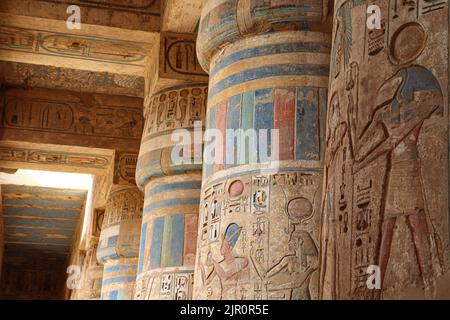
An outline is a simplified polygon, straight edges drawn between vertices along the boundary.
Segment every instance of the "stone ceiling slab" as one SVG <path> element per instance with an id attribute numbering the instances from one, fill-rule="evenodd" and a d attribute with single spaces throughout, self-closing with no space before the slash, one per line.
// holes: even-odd
<path id="1" fill-rule="evenodd" d="M 7 295 L 16 290 L 19 295 L 22 290 L 31 295 L 40 291 L 50 293 L 62 290 L 57 278 L 62 276 L 66 267 L 76 233 L 79 228 L 86 201 L 87 191 L 13 185 L 1 185 L 2 215 L 5 230 L 4 241 L 5 245 L 3 277 L 0 288 L 0 295 Z M 41 275 L 39 285 L 31 290 L 23 290 L 35 282 Z M 23 279 L 26 275 L 30 276 L 34 279 Z"/>
<path id="2" fill-rule="evenodd" d="M 2 140 L 0 143 L 0 167 L 10 169 L 28 169 L 67 172 L 84 173 L 105 175 L 114 165 L 114 150 L 109 150 L 69 146 L 44 144 L 14 141 L 8 141 Z"/>
<path id="3" fill-rule="evenodd" d="M 148 62 L 148 56 L 158 37 L 156 33 L 129 30 L 99 26 L 85 25 L 79 30 L 68 30 L 65 22 L 53 20 L 0 13 L 0 56 L 0 60 L 21 63 L 39 64 L 49 66 L 99 72 L 106 72 L 139 76 L 143 76 L 145 68 Z"/>
<path id="4" fill-rule="evenodd" d="M 202 4 L 203 0 L 192 0 L 188 1 L 184 0 L 168 0 L 163 2 L 163 6 L 162 13 L 163 11 L 162 24 L 162 31 L 169 31 L 183 33 L 190 33 L 195 32 L 201 15 Z"/>
<path id="5" fill-rule="evenodd" d="M 38 143 L 68 145 L 138 152 L 143 125 L 142 99 L 120 96 L 116 96 L 70 92 L 59 90 L 4 88 L 0 93 L 1 104 L 3 111 L 0 133 L 3 140 L 24 141 Z"/>
<path id="6" fill-rule="evenodd" d="M 81 22 L 88 24 L 108 26 L 127 29 L 149 31 L 159 31 L 160 25 L 160 0 L 133 0 L 129 1 L 117 0 L 23 0 L 19 1 L 15 0 L 2 0 L 0 4 L 0 12 L 7 12 L 15 14 L 43 18 L 66 21 L 69 16 L 67 13 L 67 7 L 71 5 L 79 5 L 81 13 Z"/>
<path id="7" fill-rule="evenodd" d="M 116 95 L 121 95 L 139 97 L 143 98 L 145 83 L 144 77 L 129 75 L 117 74 L 106 72 L 96 72 L 50 66 L 11 62 L 0 62 L 0 81 L 8 85 L 12 85 L 24 87 L 37 87 L 53 89 L 61 89 L 81 92 L 98 93 Z"/>

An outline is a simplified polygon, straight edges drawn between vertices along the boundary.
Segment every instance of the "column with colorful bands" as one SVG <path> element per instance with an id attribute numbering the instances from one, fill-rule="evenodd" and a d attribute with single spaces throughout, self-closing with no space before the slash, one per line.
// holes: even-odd
<path id="1" fill-rule="evenodd" d="M 276 88 L 267 88 L 248 91 L 236 96 L 230 97 L 227 101 L 212 107 L 209 116 L 209 122 L 215 124 L 209 128 L 217 129 L 223 138 L 221 146 L 217 145 L 216 152 L 221 154 L 222 163 L 214 165 L 214 157 L 208 158 L 209 166 L 203 175 L 207 177 L 226 168 L 231 168 L 239 165 L 253 163 L 262 163 L 268 160 L 320 160 L 321 144 L 320 136 L 323 129 L 326 110 L 327 89 L 319 87 L 306 87 Z M 280 144 L 279 145 L 278 154 L 272 154 L 272 129 L 278 130 Z M 255 133 L 255 138 L 251 137 Z"/>
<path id="2" fill-rule="evenodd" d="M 318 249 L 324 139 L 330 57 L 331 27 L 326 5 L 321 1 L 268 1 L 209 0 L 204 3 L 197 42 L 200 62 L 210 75 L 208 99 L 207 128 L 215 129 L 216 139 L 205 141 L 204 168 L 200 206 L 200 215 L 194 286 L 194 299 L 313 299 L 318 297 Z"/>
<path id="3" fill-rule="evenodd" d="M 187 85 L 168 89 L 154 94 L 145 115 L 146 121 L 136 174 L 137 183 L 145 193 L 138 262 L 135 299 L 149 300 L 156 299 L 191 299 L 196 246 L 199 203 L 201 184 L 202 154 L 202 129 L 206 111 L 207 93 L 207 85 Z M 185 133 L 185 140 L 174 139 L 180 133 Z"/>
<path id="4" fill-rule="evenodd" d="M 109 194 L 105 210 L 105 215 L 97 249 L 97 259 L 103 266 L 103 276 L 101 286 L 101 299 L 106 300 L 132 300 L 134 296 L 138 258 L 138 254 L 143 205 L 143 196 L 136 186 L 125 186 L 113 185 Z"/>
<path id="5" fill-rule="evenodd" d="M 137 258 L 125 258 L 123 259 L 113 260 L 105 266 L 103 273 L 101 300 L 132 300 L 134 293 L 134 289 L 136 278 L 136 266 Z"/>

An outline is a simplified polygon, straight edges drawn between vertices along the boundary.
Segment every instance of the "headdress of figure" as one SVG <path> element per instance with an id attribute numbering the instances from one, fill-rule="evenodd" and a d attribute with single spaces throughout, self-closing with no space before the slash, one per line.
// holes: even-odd
<path id="1" fill-rule="evenodd" d="M 289 218 L 292 223 L 296 224 L 301 223 L 305 223 L 313 217 L 314 213 L 313 205 L 308 198 L 301 197 L 296 198 L 292 199 L 287 203 L 286 210 Z"/>
<path id="2" fill-rule="evenodd" d="M 408 103 L 414 99 L 414 92 L 419 91 L 428 91 L 433 92 L 439 96 L 443 96 L 440 85 L 438 81 L 431 71 L 422 66 L 414 65 L 413 66 L 402 68 L 396 74 L 390 78 L 382 85 L 378 91 L 377 98 L 375 102 L 377 107 L 379 107 L 390 103 L 394 112 L 402 103 Z"/>
<path id="3" fill-rule="evenodd" d="M 227 228 L 225 232 L 224 241 L 224 242 L 228 242 L 230 247 L 233 249 L 241 233 L 242 228 L 237 225 L 238 224 L 232 223 L 227 227 Z"/>

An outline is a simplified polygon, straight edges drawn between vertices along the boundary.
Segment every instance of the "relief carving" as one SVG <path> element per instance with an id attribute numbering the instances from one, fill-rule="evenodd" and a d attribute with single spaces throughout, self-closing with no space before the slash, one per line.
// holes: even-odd
<path id="1" fill-rule="evenodd" d="M 144 131 L 144 136 L 152 135 L 159 132 L 172 129 L 194 126 L 195 122 L 205 119 L 207 99 L 207 87 L 186 87 L 188 88 L 175 89 L 162 92 L 154 95 L 149 106 L 145 111 L 145 117 L 146 121 Z"/>
<path id="2" fill-rule="evenodd" d="M 164 78 L 166 77 L 176 79 L 195 81 L 207 81 L 208 77 L 199 64 L 196 55 L 196 44 L 195 40 L 196 36 L 193 34 L 184 34 L 164 32 L 161 37 L 160 68 L 160 76 Z"/>
<path id="3" fill-rule="evenodd" d="M 59 34 L 30 29 L 8 26 L 4 25 L 0 27 L 0 49 L 11 51 L 30 52 L 41 55 L 45 55 L 74 58 L 74 59 L 98 61 L 129 65 L 138 65 L 143 66 L 146 55 L 146 51 L 140 43 L 96 37 L 78 36 L 67 34 Z"/>
<path id="4" fill-rule="evenodd" d="M 3 62 L 4 78 L 5 83 L 12 85 L 29 87 L 56 88 L 85 92 L 124 95 L 140 97 L 144 96 L 144 78 L 136 76 L 126 75 L 104 72 L 93 72 L 89 71 L 65 68 L 60 68 L 51 66 L 39 65 L 11 62 Z M 77 78 L 77 81 L 72 80 Z"/>
<path id="5" fill-rule="evenodd" d="M 366 1 L 341 1 L 336 9 L 335 40 L 333 51 L 342 48 L 344 59 L 332 61 L 335 79 L 331 80 L 328 108 L 325 189 L 322 206 L 321 269 L 320 285 L 322 299 L 374 299 L 396 297 L 408 288 L 416 288 L 422 292 L 433 294 L 436 287 L 436 279 L 448 269 L 448 220 L 447 193 L 439 190 L 448 190 L 447 179 L 448 167 L 448 123 L 445 103 L 448 66 L 440 62 L 433 43 L 448 41 L 448 35 L 440 29 L 439 23 L 448 24 L 448 19 L 442 8 L 447 6 L 447 2 L 406 1 L 387 0 L 374 2 L 380 7 L 383 18 L 381 30 L 368 30 L 363 16 L 366 9 Z M 380 266 L 382 290 L 370 290 L 367 285 L 368 274 L 367 269 L 371 265 Z"/>
<path id="6" fill-rule="evenodd" d="M 13 128 L 37 131 L 66 133 L 70 134 L 117 138 L 126 139 L 140 139 L 141 129 L 143 125 L 143 118 L 138 109 L 132 109 L 124 107 L 106 106 L 93 105 L 89 106 L 71 101 L 56 101 L 48 99 L 21 97 L 11 95 L 5 94 L 3 126 L 7 128 Z"/>
<path id="7" fill-rule="evenodd" d="M 0 160 L 5 161 L 45 164 L 49 165 L 54 164 L 60 164 L 68 166 L 77 166 L 89 168 L 107 168 L 111 162 L 110 158 L 103 156 L 97 156 L 89 154 L 50 151 L 19 148 L 0 147 Z"/>
<path id="8" fill-rule="evenodd" d="M 317 212 L 319 203 L 317 198 L 320 193 L 320 175 L 307 172 L 286 172 L 282 171 L 276 174 L 266 175 L 259 174 L 242 176 L 210 183 L 203 188 L 200 207 L 200 235 L 197 258 L 196 289 L 198 299 L 317 299 L 319 258 L 318 241 L 315 227 L 318 217 Z"/>

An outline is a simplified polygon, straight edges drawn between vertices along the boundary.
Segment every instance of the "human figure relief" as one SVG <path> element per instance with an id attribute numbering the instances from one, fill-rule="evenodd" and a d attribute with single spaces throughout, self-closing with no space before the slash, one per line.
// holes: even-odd
<path id="1" fill-rule="evenodd" d="M 205 264 L 207 271 L 202 267 L 201 270 L 202 279 L 204 284 L 209 285 L 215 277 L 219 277 L 222 294 L 222 298 L 227 298 L 227 293 L 234 288 L 236 292 L 231 296 L 236 299 L 237 297 L 237 287 L 238 283 L 247 281 L 249 278 L 249 263 L 248 258 L 235 255 L 234 249 L 242 231 L 241 227 L 234 223 L 231 223 L 226 229 L 220 252 L 223 258 L 219 262 L 213 259 L 211 251 L 207 253 Z"/>
<path id="2" fill-rule="evenodd" d="M 320 282 L 320 287 L 329 286 L 329 290 L 324 290 L 321 298 L 328 299 L 337 299 L 337 280 L 336 271 L 338 267 L 337 254 L 337 213 L 334 206 L 335 200 L 336 193 L 337 195 L 335 173 L 339 172 L 337 155 L 340 148 L 342 147 L 344 138 L 348 131 L 347 121 L 342 121 L 341 116 L 339 98 L 335 93 L 330 100 L 329 121 L 327 136 L 327 150 L 325 162 L 326 164 L 325 169 L 326 185 L 324 202 L 322 206 L 323 210 L 323 220 L 322 231 L 324 240 L 322 244 L 321 265 L 323 270 Z"/>
<path id="3" fill-rule="evenodd" d="M 315 243 L 308 231 L 300 230 L 297 224 L 294 227 L 289 240 L 289 253 L 282 257 L 280 261 L 266 269 L 263 265 L 260 264 L 256 258 L 255 249 L 253 245 L 251 247 L 251 260 L 259 276 L 264 283 L 268 293 L 273 293 L 272 297 L 282 297 L 276 294 L 286 292 L 288 293 L 283 297 L 292 300 L 311 300 L 310 282 L 313 274 L 318 268 L 318 251 Z"/>
<path id="4" fill-rule="evenodd" d="M 432 72 L 421 66 L 414 65 L 400 69 L 397 73 L 385 82 L 379 90 L 371 120 L 356 140 L 356 120 L 354 110 L 349 110 L 349 121 L 351 125 L 353 141 L 356 141 L 354 173 L 360 171 L 382 155 L 386 155 L 388 166 L 386 181 L 386 194 L 382 216 L 381 241 L 379 251 L 379 264 L 381 271 L 381 280 L 383 285 L 389 260 L 395 225 L 399 217 L 405 217 L 411 231 L 419 268 L 425 287 L 430 288 L 433 284 L 433 276 L 431 234 L 427 219 L 427 211 L 424 192 L 420 174 L 421 167 L 418 149 L 418 139 L 425 120 L 433 117 L 442 115 L 443 96 L 439 83 Z"/>

